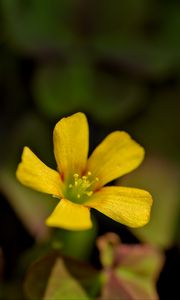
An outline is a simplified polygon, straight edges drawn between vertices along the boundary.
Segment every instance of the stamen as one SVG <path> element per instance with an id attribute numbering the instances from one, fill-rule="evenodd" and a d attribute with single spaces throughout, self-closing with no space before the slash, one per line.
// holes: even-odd
<path id="1" fill-rule="evenodd" d="M 88 196 L 91 196 L 93 193 L 93 191 L 91 191 L 84 193 Z"/>
<path id="2" fill-rule="evenodd" d="M 52 195 L 53 198 L 55 198 L 59 199 L 60 198 L 56 195 Z"/>
<path id="3" fill-rule="evenodd" d="M 93 174 L 89 171 L 86 175 L 83 175 L 82 178 L 79 174 L 75 173 L 73 176 L 74 180 L 70 183 L 68 184 L 68 188 L 72 191 L 68 191 L 70 192 L 70 197 L 78 199 L 82 198 L 81 202 L 82 201 L 83 201 L 87 198 L 83 198 L 88 196 L 88 197 L 92 196 L 94 187 L 97 181 L 98 183 L 99 179 L 98 177 L 93 178 L 92 175 Z M 89 178 L 90 177 L 92 178 Z"/>
<path id="4" fill-rule="evenodd" d="M 72 176 L 76 179 L 78 179 L 79 175 L 79 174 L 76 173 Z"/>

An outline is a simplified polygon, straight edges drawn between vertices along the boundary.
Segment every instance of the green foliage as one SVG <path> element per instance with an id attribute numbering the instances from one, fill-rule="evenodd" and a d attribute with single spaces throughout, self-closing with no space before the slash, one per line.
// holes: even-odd
<path id="1" fill-rule="evenodd" d="M 61 1 L 39 0 L 37 1 L 33 0 L 29 1 L 3 0 L 2 5 L 4 16 L 4 20 L 7 26 L 6 28 L 10 43 L 17 47 L 20 51 L 27 52 L 31 53 L 31 54 L 40 52 L 49 49 L 50 52 L 53 48 L 59 50 L 63 47 L 69 46 L 71 44 L 75 37 L 73 33 L 73 27 L 70 21 L 72 17 L 74 9 L 76 8 L 76 4 L 74 0 L 68 1 Z"/>
<path id="2" fill-rule="evenodd" d="M 84 263 L 68 258 L 63 257 L 55 252 L 45 256 L 34 263 L 32 265 L 28 272 L 25 283 L 25 291 L 27 298 L 31 300 L 38 299 L 75 299 L 88 299 L 95 296 L 94 292 L 97 293 L 97 289 L 94 289 L 98 282 L 98 272 L 86 263 Z"/>
<path id="3" fill-rule="evenodd" d="M 101 299 L 105 300 L 108 299 L 159 299 L 155 288 L 155 284 L 160 272 L 162 268 L 164 259 L 163 254 L 156 249 L 150 246 L 146 245 L 130 245 L 120 244 L 115 234 L 109 233 L 99 238 L 98 244 L 100 250 L 101 260 L 104 266 L 103 274 L 104 284 L 102 288 L 102 295 Z M 105 261 L 103 257 L 110 255 L 110 259 L 107 264 L 107 258 Z M 110 265 L 109 263 L 111 261 Z"/>
<path id="4" fill-rule="evenodd" d="M 51 300 L 61 299 L 59 300 L 67 299 L 74 300 L 72 299 L 87 300 L 89 299 L 86 294 L 85 292 L 75 279 L 70 275 L 65 266 L 62 259 L 57 259 L 56 263 L 52 270 L 50 279 L 49 279 L 47 288 L 46 289 L 43 299 L 46 300 L 53 299 Z"/>

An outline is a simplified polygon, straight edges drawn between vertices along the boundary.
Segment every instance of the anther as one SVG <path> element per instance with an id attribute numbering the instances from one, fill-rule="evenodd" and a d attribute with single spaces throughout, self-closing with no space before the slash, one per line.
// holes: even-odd
<path id="1" fill-rule="evenodd" d="M 76 173 L 72 176 L 76 179 L 78 179 L 79 175 Z"/>
<path id="2" fill-rule="evenodd" d="M 87 196 L 90 196 L 94 193 L 91 191 L 87 192 L 86 193 Z"/>
<path id="3" fill-rule="evenodd" d="M 93 194 L 93 187 L 92 187 L 95 183 L 95 182 L 99 181 L 99 178 L 90 178 L 88 177 L 93 175 L 92 174 L 89 170 L 85 175 L 81 177 L 78 173 L 75 173 L 73 176 L 74 180 L 68 185 L 69 189 L 71 189 L 71 192 L 69 191 L 71 193 L 73 198 L 76 194 L 76 198 L 78 199 L 82 198 L 83 200 L 85 195 L 89 197 Z"/>

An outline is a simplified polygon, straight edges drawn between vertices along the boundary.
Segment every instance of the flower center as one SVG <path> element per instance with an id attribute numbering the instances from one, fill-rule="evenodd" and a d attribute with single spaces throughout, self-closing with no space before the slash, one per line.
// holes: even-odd
<path id="1" fill-rule="evenodd" d="M 76 203 L 82 203 L 86 201 L 93 193 L 94 188 L 95 184 L 100 180 L 97 177 L 94 179 L 91 172 L 88 172 L 87 175 L 81 177 L 78 173 L 74 174 L 71 180 L 68 184 L 66 188 L 65 195 L 68 199 Z"/>

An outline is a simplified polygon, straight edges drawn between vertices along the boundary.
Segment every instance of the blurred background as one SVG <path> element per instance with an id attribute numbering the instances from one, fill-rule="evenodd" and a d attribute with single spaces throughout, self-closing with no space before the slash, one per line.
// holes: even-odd
<path id="1" fill-rule="evenodd" d="M 18 278 L 17 263 L 27 250 L 36 244 L 48 239 L 51 234 L 44 224 L 44 220 L 54 206 L 53 199 L 22 187 L 15 179 L 15 172 L 24 145 L 28 145 L 48 166 L 55 167 L 53 154 L 52 133 L 54 125 L 60 118 L 78 111 L 86 113 L 90 126 L 90 151 L 109 133 L 114 130 L 126 130 L 146 149 L 146 157 L 142 166 L 131 174 L 123 177 L 116 184 L 138 187 L 150 191 L 154 199 L 151 222 L 142 229 L 130 230 L 93 211 L 96 226 L 90 236 L 79 237 L 79 245 L 72 249 L 80 257 L 90 254 L 88 259 L 97 266 L 97 250 L 94 243 L 95 236 L 111 231 L 118 233 L 124 243 L 131 244 L 145 242 L 156 246 L 165 253 L 166 260 L 157 285 L 160 299 L 175 299 L 179 289 L 176 283 L 180 273 L 179 251 L 180 241 L 180 129 L 180 3 L 176 0 L 155 1 L 145 0 L 108 1 L 78 0 L 0 0 L 0 181 L 0 244 L 4 259 L 4 270 L 3 281 L 12 289 L 7 299 L 20 299 L 15 282 Z M 67 241 L 67 245 L 72 245 L 75 238 L 73 234 Z M 53 245 L 58 248 L 58 238 Z"/>

